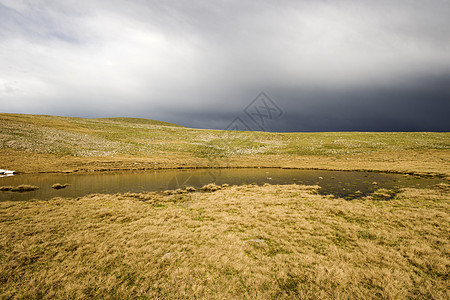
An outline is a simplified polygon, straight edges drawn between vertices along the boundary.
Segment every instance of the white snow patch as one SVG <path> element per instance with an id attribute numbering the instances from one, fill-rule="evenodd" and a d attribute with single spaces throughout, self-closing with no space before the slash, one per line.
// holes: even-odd
<path id="1" fill-rule="evenodd" d="M 15 173 L 16 172 L 12 170 L 0 169 L 0 177 L 2 177 L 13 176 Z"/>

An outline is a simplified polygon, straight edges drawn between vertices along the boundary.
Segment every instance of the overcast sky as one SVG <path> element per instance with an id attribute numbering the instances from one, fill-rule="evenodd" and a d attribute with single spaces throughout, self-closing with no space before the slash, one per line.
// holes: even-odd
<path id="1" fill-rule="evenodd" d="M 272 0 L 189 0 L 142 1 L 108 0 L 0 0 L 0 112 L 47 114 L 86 117 L 105 117 L 118 116 L 141 117 L 173 122 L 190 127 L 223 129 L 237 118 L 251 129 L 283 131 L 450 131 L 450 0 L 382 0 L 378 1 L 336 0 Z M 263 91 L 270 99 L 255 98 Z"/>

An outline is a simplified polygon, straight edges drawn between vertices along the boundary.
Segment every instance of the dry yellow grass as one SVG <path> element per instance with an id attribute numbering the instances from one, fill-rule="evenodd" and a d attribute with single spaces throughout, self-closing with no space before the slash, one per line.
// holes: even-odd
<path id="1" fill-rule="evenodd" d="M 279 298 L 378 298 L 382 299 L 421 298 L 449 299 L 448 278 L 450 265 L 449 216 L 450 193 L 447 184 L 432 190 L 405 189 L 391 201 L 382 201 L 333 199 L 316 194 L 314 187 L 292 185 L 288 186 L 243 186 L 223 187 L 215 192 L 201 193 L 187 193 L 180 191 L 169 195 L 155 194 L 94 195 L 77 199 L 55 199 L 48 201 L 0 202 L 0 298 L 84 298 L 88 297 L 105 298 L 239 298 L 256 299 Z"/>

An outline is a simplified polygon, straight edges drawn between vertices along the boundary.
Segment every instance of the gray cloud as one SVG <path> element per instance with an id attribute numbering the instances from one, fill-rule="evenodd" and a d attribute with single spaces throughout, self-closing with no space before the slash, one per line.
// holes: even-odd
<path id="1" fill-rule="evenodd" d="M 262 90 L 267 91 L 287 113 L 271 130 L 450 130 L 450 126 L 441 112 L 448 108 L 450 63 L 450 2 L 442 0 L 421 1 L 415 0 L 363 2 L 359 1 L 241 1 L 99 1 L 36 1 L 0 0 L 0 111 L 97 117 L 110 116 L 137 116 L 177 122 L 189 126 L 209 128 L 221 128 L 235 117 Z"/>

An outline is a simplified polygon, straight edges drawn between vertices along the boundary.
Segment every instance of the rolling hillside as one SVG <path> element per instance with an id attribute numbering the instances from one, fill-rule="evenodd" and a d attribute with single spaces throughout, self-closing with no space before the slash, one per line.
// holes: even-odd
<path id="1" fill-rule="evenodd" d="M 111 118 L 91 119 L 36 115 L 8 114 L 0 114 L 0 168 L 14 169 L 20 172 L 62 172 L 102 170 L 207 167 L 282 167 L 303 168 L 384 170 L 385 171 L 450 174 L 450 133 L 375 133 L 353 132 L 303 133 L 244 132 L 192 129 L 165 122 L 133 118 Z"/>

